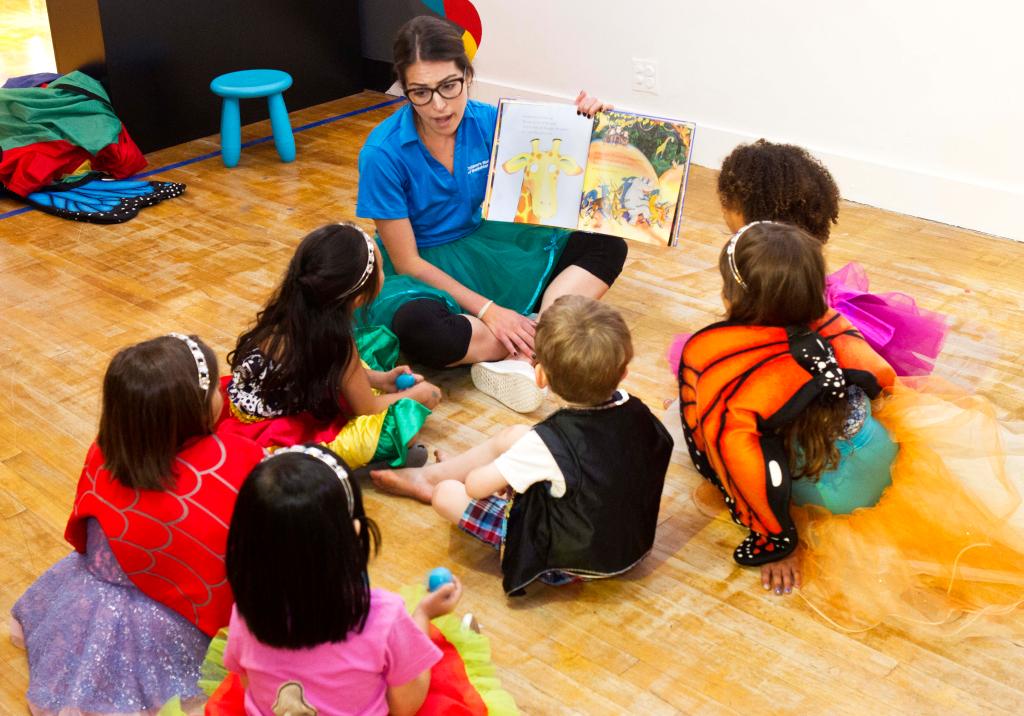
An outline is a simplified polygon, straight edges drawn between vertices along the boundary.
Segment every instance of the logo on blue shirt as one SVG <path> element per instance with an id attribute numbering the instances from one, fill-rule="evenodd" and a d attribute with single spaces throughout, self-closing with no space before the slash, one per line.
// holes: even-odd
<path id="1" fill-rule="evenodd" d="M 489 165 L 489 158 L 470 165 L 467 168 L 467 174 L 471 174 L 486 170 L 488 169 Z"/>

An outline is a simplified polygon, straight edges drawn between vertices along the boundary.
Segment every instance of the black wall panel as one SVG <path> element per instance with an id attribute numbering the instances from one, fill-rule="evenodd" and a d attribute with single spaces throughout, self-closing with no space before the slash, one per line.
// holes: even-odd
<path id="1" fill-rule="evenodd" d="M 209 89 L 209 82 L 219 74 L 240 69 L 273 68 L 290 72 L 295 83 L 283 96 L 290 111 L 349 95 L 363 89 L 357 0 L 97 0 L 103 42 L 104 64 L 101 79 L 107 84 L 115 109 L 143 151 L 150 151 L 219 132 L 220 100 Z M 268 117 L 265 99 L 242 101 L 242 124 Z M 74 0 L 48 0 L 52 15 Z M 73 40 L 54 36 L 57 56 L 61 43 Z M 63 73 L 77 68 L 59 67 Z"/>

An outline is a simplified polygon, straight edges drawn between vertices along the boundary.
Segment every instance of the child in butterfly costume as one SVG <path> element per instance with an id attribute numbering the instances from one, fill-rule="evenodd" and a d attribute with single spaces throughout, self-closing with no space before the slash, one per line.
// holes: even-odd
<path id="1" fill-rule="evenodd" d="M 805 583 L 800 595 L 834 626 L 859 632 L 887 620 L 926 634 L 1007 633 L 1008 624 L 1022 626 L 1018 606 L 1024 599 L 1024 572 L 1019 487 L 1013 462 L 1024 455 L 1020 439 L 993 419 L 991 408 L 982 399 L 955 394 L 934 380 L 903 383 L 844 317 L 825 305 L 825 267 L 819 243 L 795 226 L 757 221 L 736 233 L 719 257 L 728 319 L 699 330 L 686 344 L 679 373 L 681 416 L 687 445 L 697 470 L 721 492 L 734 520 L 750 531 L 732 555 L 741 566 L 761 566 L 763 585 L 781 594 Z"/>

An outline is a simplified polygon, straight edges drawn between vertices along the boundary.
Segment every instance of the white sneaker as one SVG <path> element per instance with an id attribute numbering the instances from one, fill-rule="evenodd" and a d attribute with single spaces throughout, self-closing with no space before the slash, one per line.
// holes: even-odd
<path id="1" fill-rule="evenodd" d="M 541 389 L 536 385 L 534 369 L 527 362 L 512 359 L 494 362 L 483 362 L 474 364 L 471 369 L 471 378 L 476 388 L 485 394 L 494 398 L 516 412 L 525 413 L 533 412 L 541 406 L 547 393 L 546 389 Z"/>

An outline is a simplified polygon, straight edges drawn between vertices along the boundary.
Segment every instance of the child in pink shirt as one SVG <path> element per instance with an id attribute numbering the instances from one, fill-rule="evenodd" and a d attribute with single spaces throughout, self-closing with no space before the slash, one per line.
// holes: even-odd
<path id="1" fill-rule="evenodd" d="M 458 579 L 423 598 L 410 618 L 399 595 L 370 587 L 366 568 L 372 544 L 375 553 L 381 540 L 376 524 L 365 515 L 359 488 L 338 456 L 321 446 L 298 446 L 277 451 L 255 469 L 240 490 L 228 537 L 227 573 L 235 598 L 224 661 L 228 670 L 241 674 L 246 684 L 245 705 L 247 715 L 271 716 L 281 712 L 324 716 L 356 714 L 415 714 L 427 695 L 431 667 L 441 659 L 441 652 L 428 637 L 430 619 L 452 612 L 462 593 Z"/>

